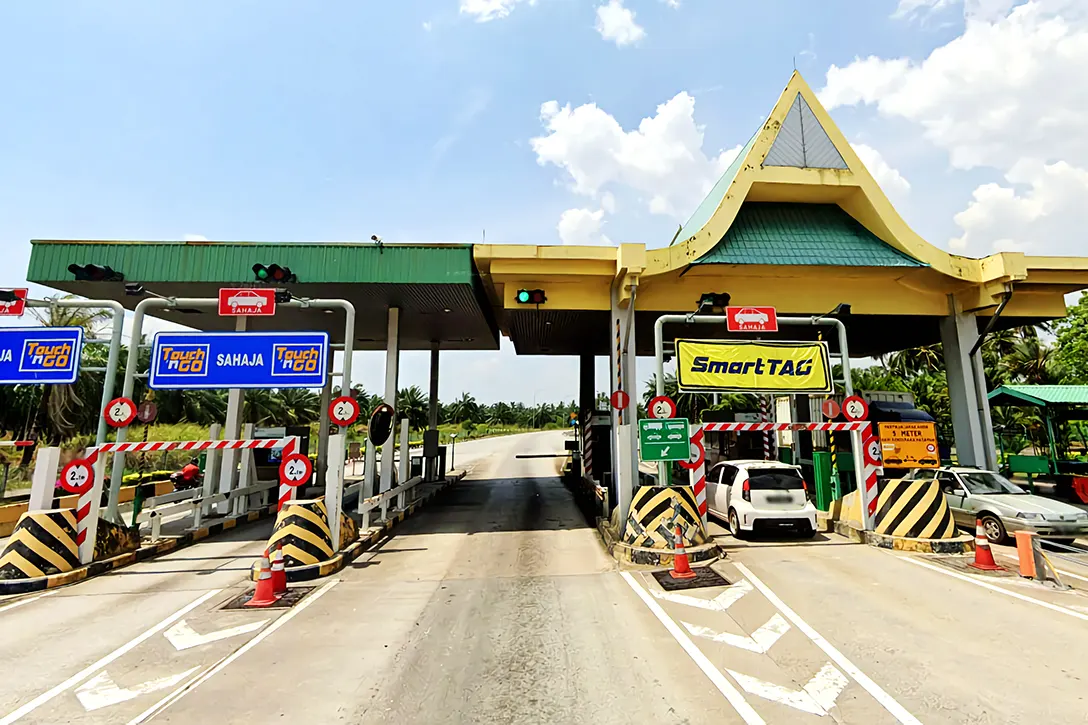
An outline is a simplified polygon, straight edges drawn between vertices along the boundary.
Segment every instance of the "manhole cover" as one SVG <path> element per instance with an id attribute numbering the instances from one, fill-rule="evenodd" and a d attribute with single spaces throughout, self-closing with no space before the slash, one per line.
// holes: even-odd
<path id="1" fill-rule="evenodd" d="M 691 579 L 673 579 L 668 570 L 652 572 L 655 578 L 664 590 L 669 591 L 682 590 L 707 587 L 728 586 L 729 582 L 709 566 L 692 568 L 692 571 L 696 573 L 696 577 Z"/>
<path id="2" fill-rule="evenodd" d="M 259 609 L 284 609 L 292 607 L 304 598 L 309 592 L 313 591 L 316 587 L 298 587 L 296 588 L 289 588 L 287 592 L 274 604 L 267 607 L 257 608 L 248 608 L 244 606 L 253 596 L 255 590 L 250 590 L 236 597 L 225 604 L 219 609 L 228 610 L 243 609 L 251 611 L 255 611 Z"/>

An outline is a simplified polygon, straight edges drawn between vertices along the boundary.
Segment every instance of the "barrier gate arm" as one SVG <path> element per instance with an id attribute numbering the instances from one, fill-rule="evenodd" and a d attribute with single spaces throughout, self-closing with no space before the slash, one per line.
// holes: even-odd
<path id="1" fill-rule="evenodd" d="M 345 313 L 345 328 L 341 383 L 341 390 L 350 395 L 355 321 L 355 309 L 350 301 L 339 299 L 305 299 L 278 303 L 279 307 L 303 309 L 342 309 Z M 148 310 L 153 309 L 184 307 L 218 307 L 218 298 L 169 298 L 155 297 L 141 300 L 135 307 L 130 337 L 132 349 L 136 349 L 140 343 L 144 318 Z M 107 513 L 107 518 L 116 522 L 121 479 L 124 469 L 124 453 L 114 457 Z M 126 361 L 122 396 L 132 399 L 139 356 L 130 354 Z M 127 437 L 127 428 L 122 428 L 117 431 L 116 441 L 123 442 Z M 111 384 L 112 377 L 107 376 L 107 384 Z M 104 405 L 113 397 L 104 399 Z M 119 345 L 121 336 L 117 332 Z"/>

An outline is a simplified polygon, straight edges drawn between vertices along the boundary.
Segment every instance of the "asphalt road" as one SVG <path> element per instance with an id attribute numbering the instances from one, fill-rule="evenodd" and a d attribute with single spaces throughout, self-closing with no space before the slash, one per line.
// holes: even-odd
<path id="1" fill-rule="evenodd" d="M 268 532 L 252 526 L 145 564 L 35 598 L 0 603 L 0 723 L 247 723 L 272 721 L 318 723 L 796 723 L 826 721 L 850 723 L 1084 723 L 1088 705 L 1081 675 L 1088 661 L 1088 600 L 1083 591 L 1059 592 L 1009 576 L 975 576 L 959 560 L 908 556 L 853 544 L 833 536 L 807 541 L 736 541 L 714 526 L 729 555 L 713 568 L 726 580 L 708 588 L 666 593 L 649 572 L 620 572 L 556 476 L 556 459 L 517 459 L 516 454 L 561 451 L 562 433 L 542 433 L 465 444 L 472 474 L 398 529 L 397 534 L 335 577 L 319 581 L 301 603 L 289 610 L 225 611 L 219 607 L 246 589 L 245 572 Z"/>

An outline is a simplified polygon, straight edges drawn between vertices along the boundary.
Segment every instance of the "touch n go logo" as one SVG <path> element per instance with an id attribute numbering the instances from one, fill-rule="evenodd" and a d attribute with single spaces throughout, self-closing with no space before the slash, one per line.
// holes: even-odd
<path id="1" fill-rule="evenodd" d="M 308 344 L 274 344 L 273 349 L 273 364 L 272 375 L 288 375 L 317 372 L 323 356 L 323 350 L 320 345 Z"/>
<path id="2" fill-rule="evenodd" d="M 0 328 L 0 384 L 72 384 L 78 377 L 83 338 L 83 329 L 74 327 L 37 328 Z"/>
<path id="3" fill-rule="evenodd" d="M 77 353 L 72 342 L 67 340 L 47 339 L 28 339 L 24 341 L 20 365 L 20 372 L 67 372 L 73 369 L 76 363 Z"/>
<path id="4" fill-rule="evenodd" d="M 208 368 L 209 346 L 205 344 L 175 344 L 173 345 L 164 345 L 159 348 L 158 372 L 162 376 L 176 376 L 195 377 L 207 375 Z"/>

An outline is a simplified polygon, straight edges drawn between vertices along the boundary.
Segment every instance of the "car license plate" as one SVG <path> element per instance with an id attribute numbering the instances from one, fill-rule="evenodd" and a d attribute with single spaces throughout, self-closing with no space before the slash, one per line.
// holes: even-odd
<path id="1" fill-rule="evenodd" d="M 770 495 L 765 499 L 769 503 L 787 503 L 791 502 L 791 497 L 787 495 Z"/>

